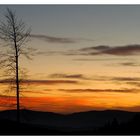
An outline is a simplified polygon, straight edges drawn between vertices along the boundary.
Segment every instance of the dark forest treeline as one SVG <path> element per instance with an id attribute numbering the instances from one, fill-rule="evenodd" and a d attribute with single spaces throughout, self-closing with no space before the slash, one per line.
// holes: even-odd
<path id="1" fill-rule="evenodd" d="M 57 127 L 56 128 L 54 127 L 39 125 L 31 123 L 26 123 L 24 122 L 20 123 L 20 124 L 13 120 L 3 119 L 0 120 L 0 135 L 140 135 L 140 114 L 138 113 L 136 113 L 129 121 L 125 122 L 120 122 L 114 117 L 115 118 L 111 121 L 106 121 L 105 125 L 102 126 L 102 127 L 84 130 L 77 129 L 77 130 L 70 129 L 66 130 L 60 129 Z M 84 116 L 86 113 L 85 111 L 85 113 Z M 50 112 L 49 115 L 51 114 Z M 55 120 L 55 115 L 54 118 Z M 91 123 L 93 123 L 92 121 Z"/>

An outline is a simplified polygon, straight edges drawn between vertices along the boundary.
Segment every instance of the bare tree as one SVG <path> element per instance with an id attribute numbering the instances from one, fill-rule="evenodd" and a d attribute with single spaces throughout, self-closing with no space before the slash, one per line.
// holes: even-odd
<path id="1" fill-rule="evenodd" d="M 26 29 L 26 25 L 25 24 L 22 20 L 17 18 L 15 11 L 13 11 L 8 8 L 7 8 L 6 12 L 4 15 L 4 21 L 0 22 L 0 38 L 3 42 L 3 52 L 4 52 L 5 49 L 5 53 L 0 53 L 1 57 L 0 63 L 3 68 L 5 68 L 6 72 L 7 77 L 8 76 L 10 75 L 12 80 L 10 80 L 15 83 L 16 100 L 17 116 L 17 121 L 20 122 L 20 86 L 19 71 L 20 71 L 19 67 L 20 65 L 19 58 L 21 55 L 25 55 L 28 59 L 31 59 L 31 57 L 30 57 L 33 53 L 33 49 L 26 46 L 27 41 L 29 40 L 30 32 L 31 32 L 30 28 L 28 29 Z M 16 80 L 13 81 L 13 78 L 14 79 Z"/>

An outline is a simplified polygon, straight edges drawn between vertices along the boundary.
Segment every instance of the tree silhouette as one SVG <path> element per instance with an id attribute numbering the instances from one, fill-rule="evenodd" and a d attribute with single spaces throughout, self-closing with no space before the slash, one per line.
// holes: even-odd
<path id="1" fill-rule="evenodd" d="M 29 60 L 33 54 L 33 49 L 26 46 L 26 44 L 29 39 L 30 34 L 31 30 L 30 28 L 28 29 L 26 29 L 26 25 L 25 24 L 22 20 L 17 18 L 15 11 L 10 10 L 12 9 L 7 8 L 5 13 L 4 16 L 4 21 L 1 21 L 0 24 L 0 38 L 3 44 L 3 53 L 0 54 L 1 56 L 1 58 L 0 63 L 2 68 L 5 68 L 6 72 L 6 75 L 10 75 L 11 76 L 10 80 L 15 83 L 16 100 L 17 116 L 17 122 L 20 122 L 20 85 L 19 87 L 20 82 L 19 75 L 20 71 L 19 66 L 20 66 L 19 57 L 22 55 L 26 56 Z M 5 54 L 4 52 L 5 50 Z"/>

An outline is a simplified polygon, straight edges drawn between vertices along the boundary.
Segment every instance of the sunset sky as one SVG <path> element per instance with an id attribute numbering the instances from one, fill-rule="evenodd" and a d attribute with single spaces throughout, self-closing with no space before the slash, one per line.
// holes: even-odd
<path id="1" fill-rule="evenodd" d="M 16 11 L 17 16 L 20 18 L 32 29 L 30 41 L 27 45 L 30 47 L 37 49 L 37 55 L 33 57 L 32 61 L 22 57 L 20 59 L 21 66 L 27 69 L 28 73 L 27 81 L 23 83 L 24 89 L 21 96 L 21 105 L 27 109 L 46 111 L 61 113 L 69 113 L 82 111 L 95 110 L 116 109 L 134 111 L 140 111 L 140 5 L 131 5 L 127 6 L 115 5 L 62 5 L 29 5 L 8 5 L 10 6 L 0 5 L 0 20 L 4 20 L 2 19 L 6 7 Z M 11 109 L 11 103 L 14 102 L 15 97 L 15 93 L 4 93 L 2 89 L 0 92 L 1 96 L 0 99 L 2 103 L 1 104 L 0 109 Z M 8 83 L 1 82 L 0 86 L 3 90 Z M 1 71 L 0 76 L 4 75 Z"/>

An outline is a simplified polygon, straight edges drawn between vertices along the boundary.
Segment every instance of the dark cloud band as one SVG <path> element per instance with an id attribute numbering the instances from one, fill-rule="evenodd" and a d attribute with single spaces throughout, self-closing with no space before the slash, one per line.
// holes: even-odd
<path id="1" fill-rule="evenodd" d="M 70 92 L 71 93 L 75 92 L 86 93 L 91 92 L 95 93 L 100 92 L 110 92 L 108 93 L 112 92 L 110 93 L 114 92 L 125 93 L 129 93 L 127 92 L 132 93 L 139 91 L 136 89 L 59 89 L 59 91 Z"/>
<path id="2" fill-rule="evenodd" d="M 76 43 L 80 41 L 95 41 L 91 39 L 81 38 L 76 38 L 62 37 L 57 37 L 45 35 L 37 34 L 32 34 L 30 35 L 33 39 L 34 38 L 38 39 L 43 40 L 50 43 L 69 43 L 67 44 L 72 43 Z"/>
<path id="3" fill-rule="evenodd" d="M 70 38 L 56 37 L 49 36 L 45 35 L 33 34 L 31 34 L 31 37 L 34 38 L 40 39 L 46 41 L 50 43 L 76 43 L 76 40 Z"/>
<path id="4" fill-rule="evenodd" d="M 140 54 L 140 45 L 138 44 L 134 44 L 132 45 L 116 46 L 105 46 L 103 45 L 91 47 L 85 48 L 83 48 L 79 50 L 79 55 L 81 52 L 81 55 L 84 50 L 85 54 L 90 55 L 97 55 L 101 54 L 99 55 L 103 54 L 114 55 L 121 56 L 136 55 Z"/>

